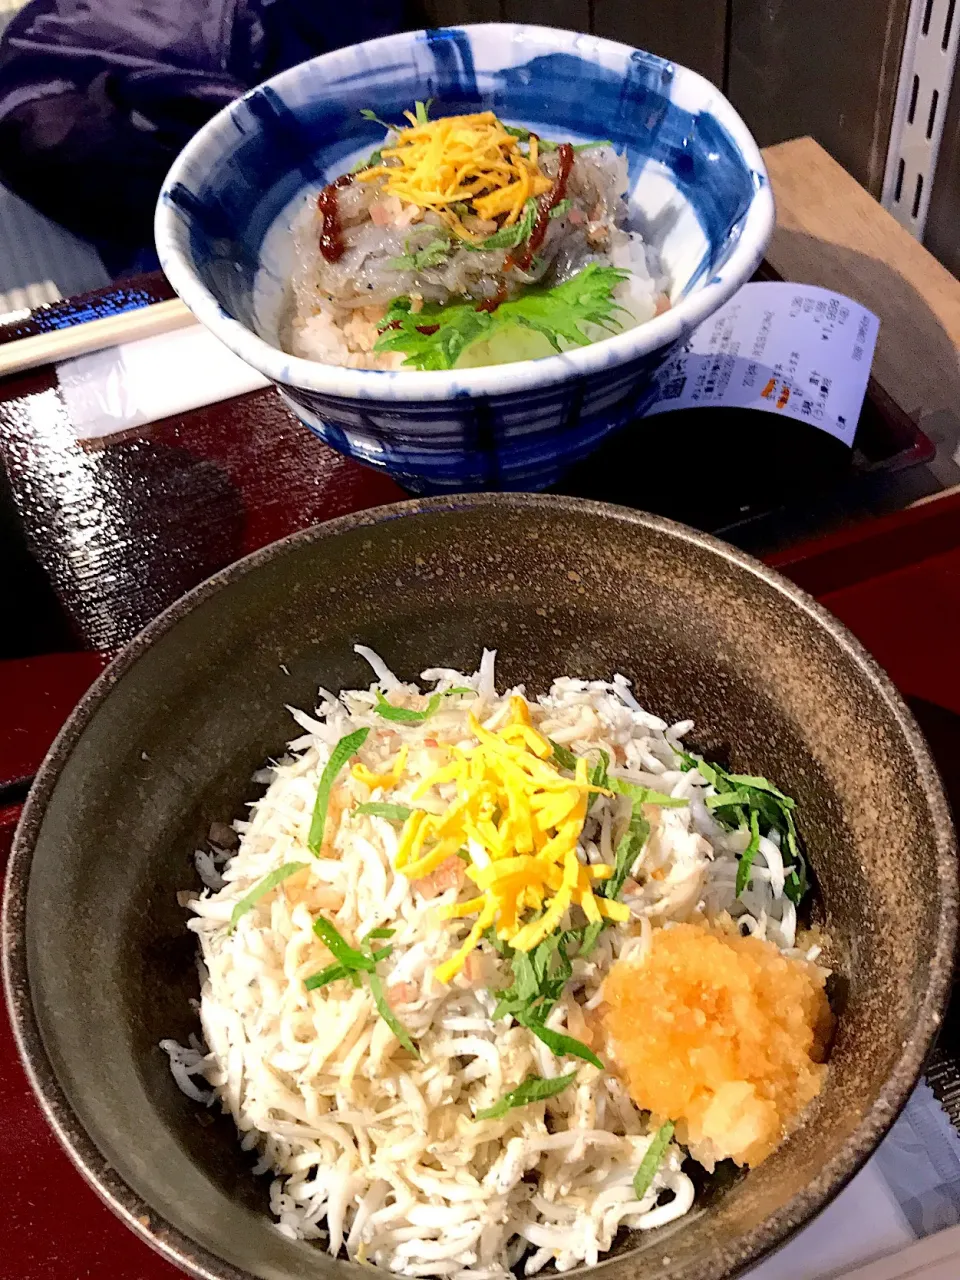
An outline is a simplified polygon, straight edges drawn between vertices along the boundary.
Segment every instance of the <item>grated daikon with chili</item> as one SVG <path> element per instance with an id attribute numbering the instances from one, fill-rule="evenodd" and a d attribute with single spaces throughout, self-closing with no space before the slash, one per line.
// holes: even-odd
<path id="1" fill-rule="evenodd" d="M 823 1059 L 833 1020 L 824 991 L 825 971 L 803 959 L 783 955 L 772 942 L 701 924 L 687 923 L 654 932 L 644 958 L 617 962 L 604 983 L 604 1024 L 618 1066 L 636 1106 L 676 1123 L 677 1138 L 705 1163 L 728 1157 L 740 1164 L 756 1165 L 768 1156 L 798 1121 L 800 1114 L 819 1092 L 826 1070 Z"/>

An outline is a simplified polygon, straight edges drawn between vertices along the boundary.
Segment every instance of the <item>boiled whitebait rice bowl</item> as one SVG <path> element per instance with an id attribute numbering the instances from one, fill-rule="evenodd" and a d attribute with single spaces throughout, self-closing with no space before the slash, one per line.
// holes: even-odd
<path id="1" fill-rule="evenodd" d="M 765 778 L 730 773 L 683 747 L 692 723 L 667 724 L 638 705 L 627 681 L 557 678 L 545 696 L 495 690 L 494 654 L 485 651 L 477 673 L 425 670 L 430 692 L 398 680 L 375 653 L 360 647 L 377 679 L 371 689 L 321 694 L 317 713 L 292 712 L 303 733 L 256 780 L 267 788 L 244 820 L 211 830 L 212 846 L 195 854 L 204 889 L 181 894 L 200 948 L 200 1028 L 189 1046 L 163 1041 L 176 1081 L 197 1101 L 229 1112 L 259 1174 L 271 1176 L 270 1205 L 279 1231 L 345 1257 L 405 1275 L 486 1279 L 595 1264 L 625 1229 L 649 1231 L 683 1216 L 695 1202 L 692 1163 L 759 1165 L 799 1123 L 821 1088 L 832 1025 L 817 932 L 797 925 L 807 877 L 793 801 Z"/>
<path id="2" fill-rule="evenodd" d="M 539 137 L 522 126 L 505 124 L 491 112 L 429 118 L 428 104 L 418 103 L 403 125 L 381 122 L 388 133 L 380 147 L 352 171 L 325 187 L 296 221 L 293 231 L 297 265 L 286 344 L 294 354 L 336 365 L 359 368 L 440 370 L 535 358 L 583 345 L 644 322 L 670 305 L 653 249 L 627 224 L 628 161 L 607 141 L 578 144 Z"/>

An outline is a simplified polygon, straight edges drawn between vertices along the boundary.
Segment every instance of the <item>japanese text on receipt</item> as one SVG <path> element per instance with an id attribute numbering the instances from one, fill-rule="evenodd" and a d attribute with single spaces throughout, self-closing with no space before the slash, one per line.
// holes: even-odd
<path id="1" fill-rule="evenodd" d="M 656 397 L 646 410 L 646 416 L 676 409 L 723 405 L 758 409 L 807 422 L 851 446 L 867 388 L 879 323 L 875 315 L 850 299 L 820 287 L 774 282 L 749 284 L 691 334 L 681 351 L 658 372 Z"/>

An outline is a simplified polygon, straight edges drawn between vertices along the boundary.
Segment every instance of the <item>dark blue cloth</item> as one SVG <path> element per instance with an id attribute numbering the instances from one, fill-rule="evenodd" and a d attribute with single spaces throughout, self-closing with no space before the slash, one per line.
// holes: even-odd
<path id="1" fill-rule="evenodd" d="M 313 55 L 409 26 L 405 0 L 369 0 L 342 6 L 327 0 L 32 0 L 10 23 L 0 42 L 0 180 L 56 221 L 97 244 L 111 272 L 145 265 L 144 255 L 152 241 L 152 212 L 163 177 L 177 152 L 211 115 L 250 86 Z"/>

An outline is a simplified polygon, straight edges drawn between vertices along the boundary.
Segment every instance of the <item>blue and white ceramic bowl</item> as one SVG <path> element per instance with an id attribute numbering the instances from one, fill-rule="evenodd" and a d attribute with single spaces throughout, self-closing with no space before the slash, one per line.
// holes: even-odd
<path id="1" fill-rule="evenodd" d="M 286 71 L 246 94 L 211 120 L 182 152 L 165 181 L 155 220 L 161 266 L 185 303 L 227 346 L 270 379 L 303 422 L 337 450 L 390 474 L 413 492 L 544 488 L 642 410 L 655 372 L 684 338 L 749 279 L 762 257 L 774 221 L 773 201 L 759 148 L 720 91 L 694 72 L 609 40 L 537 26 L 494 24 L 399 34 L 334 52 Z M 384 131 L 360 116 L 361 107 L 394 119 L 415 100 L 431 98 L 444 115 L 487 109 L 545 134 L 578 140 L 609 139 L 629 156 L 631 224 L 657 247 L 672 283 L 670 311 L 639 327 L 570 353 L 494 367 L 437 372 L 352 370 L 294 357 L 281 350 L 278 337 L 293 260 L 289 225 L 306 200 L 374 147 Z"/>

